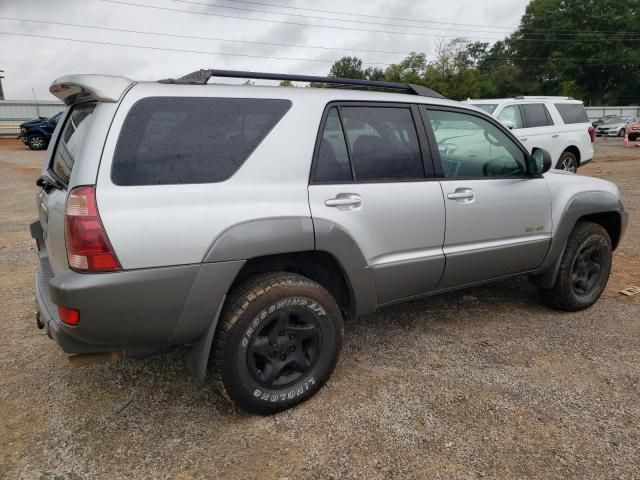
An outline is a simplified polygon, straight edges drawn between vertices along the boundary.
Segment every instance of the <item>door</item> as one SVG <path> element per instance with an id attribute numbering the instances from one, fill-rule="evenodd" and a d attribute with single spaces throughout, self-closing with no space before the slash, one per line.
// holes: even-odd
<path id="1" fill-rule="evenodd" d="M 551 115 L 544 103 L 526 103 L 522 104 L 507 105 L 497 114 L 497 118 L 502 121 L 510 121 L 513 125 L 512 132 L 528 150 L 530 154 L 534 148 L 542 148 L 548 151 L 551 155 L 555 166 L 555 161 L 559 159 L 562 140 L 561 135 L 561 131 L 555 126 Z"/>
<path id="2" fill-rule="evenodd" d="M 444 204 L 440 184 L 433 176 L 433 167 L 423 128 L 416 129 L 415 120 L 422 121 L 416 108 L 402 104 L 360 104 L 352 102 L 332 105 L 325 114 L 317 144 L 309 196 L 311 211 L 314 222 L 325 221 L 347 233 L 359 248 L 374 279 L 379 305 L 401 298 L 421 294 L 434 289 L 440 280 L 444 269 L 444 255 L 442 249 L 444 237 Z"/>
<path id="3" fill-rule="evenodd" d="M 439 288 L 448 288 L 492 279 L 533 270 L 541 264 L 547 252 L 551 235 L 551 207 L 550 196 L 544 177 L 533 178 L 527 175 L 525 152 L 512 138 L 494 123 L 476 114 L 461 110 L 438 109 L 434 107 L 424 111 L 439 153 L 442 176 L 441 181 L 446 207 L 446 230 L 443 249 L 446 260 L 446 268 Z"/>

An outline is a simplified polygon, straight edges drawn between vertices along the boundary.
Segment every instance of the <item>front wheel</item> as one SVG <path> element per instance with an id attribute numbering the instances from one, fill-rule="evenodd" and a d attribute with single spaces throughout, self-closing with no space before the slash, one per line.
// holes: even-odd
<path id="1" fill-rule="evenodd" d="M 217 329 L 213 352 L 214 373 L 215 379 L 224 394 L 241 408 L 252 413 L 269 414 L 287 409 L 311 397 L 323 386 L 335 368 L 343 339 L 343 321 L 341 312 L 333 297 L 320 284 L 300 275 L 283 272 L 259 275 L 241 285 L 231 294 Z"/>
<path id="2" fill-rule="evenodd" d="M 41 135 L 37 134 L 33 134 L 28 137 L 27 143 L 28 147 L 32 150 L 41 150 L 45 149 L 47 145 L 45 138 Z"/>
<path id="3" fill-rule="evenodd" d="M 626 130 L 624 128 L 620 130 L 618 134 L 619 137 L 624 137 L 625 135 Z"/>
<path id="4" fill-rule="evenodd" d="M 569 237 L 561 262 L 554 287 L 550 289 L 542 289 L 541 293 L 545 302 L 557 308 L 568 311 L 576 311 L 587 308 L 596 302 L 606 286 L 611 269 L 612 255 L 612 246 L 610 238 L 606 230 L 600 225 L 590 222 L 579 222 Z"/>

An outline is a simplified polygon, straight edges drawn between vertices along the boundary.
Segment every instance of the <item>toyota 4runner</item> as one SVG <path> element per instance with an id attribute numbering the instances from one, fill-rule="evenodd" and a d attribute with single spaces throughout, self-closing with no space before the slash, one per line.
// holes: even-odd
<path id="1" fill-rule="evenodd" d="M 56 79 L 50 91 L 69 106 L 54 133 L 38 184 L 39 220 L 30 225 L 40 253 L 35 292 L 39 311 L 37 322 L 69 355 L 116 354 L 140 356 L 188 345 L 187 368 L 202 382 L 209 372 L 224 394 L 246 411 L 267 414 L 288 408 L 315 394 L 332 374 L 343 341 L 343 322 L 390 304 L 528 273 L 548 303 L 569 312 L 589 307 L 598 299 L 608 280 L 613 252 L 625 230 L 627 217 L 617 187 L 608 181 L 550 170 L 549 153 L 537 148 L 531 154 L 501 122 L 471 106 L 444 99 L 428 88 L 404 84 L 315 77 L 204 70 L 174 80 L 135 82 L 118 76 L 72 75 Z M 206 85 L 211 76 L 310 81 L 343 88 L 290 88 L 259 86 Z"/>

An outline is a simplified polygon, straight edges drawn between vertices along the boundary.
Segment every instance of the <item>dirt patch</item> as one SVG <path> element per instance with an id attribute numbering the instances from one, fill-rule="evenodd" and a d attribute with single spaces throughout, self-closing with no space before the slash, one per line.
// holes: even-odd
<path id="1" fill-rule="evenodd" d="M 604 297 L 590 310 L 569 315 L 542 307 L 537 289 L 521 278 L 396 306 L 348 323 L 343 354 L 331 381 L 310 401 L 288 412 L 265 418 L 238 413 L 207 385 L 198 385 L 186 374 L 183 349 L 162 357 L 71 369 L 57 346 L 35 328 L 33 286 L 35 255 L 27 224 L 34 218 L 35 184 L 44 152 L 32 152 L 19 143 L 0 142 L 0 171 L 4 181 L 0 194 L 0 283 L 2 314 L 0 321 L 0 478 L 231 478 L 537 478 L 616 479 L 640 477 L 640 296 L 628 298 L 616 293 L 621 287 L 639 283 L 640 263 L 640 149 L 621 149 L 598 139 L 596 160 L 580 172 L 611 179 L 621 187 L 631 216 L 630 228 L 615 257 L 612 277 Z"/>

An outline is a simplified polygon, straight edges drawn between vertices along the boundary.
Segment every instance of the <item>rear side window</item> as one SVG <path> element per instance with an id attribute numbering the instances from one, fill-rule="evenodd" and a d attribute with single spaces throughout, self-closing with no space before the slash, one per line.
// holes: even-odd
<path id="1" fill-rule="evenodd" d="M 546 106 L 543 104 L 522 104 L 521 106 L 524 111 L 524 113 L 526 120 L 526 127 L 529 128 L 553 125 L 553 122 L 550 115 L 547 110 Z"/>
<path id="2" fill-rule="evenodd" d="M 583 105 L 581 104 L 567 104 L 563 103 L 561 104 L 554 104 L 565 124 L 571 124 L 590 123 L 587 114 Z"/>
<path id="3" fill-rule="evenodd" d="M 412 113 L 409 107 L 367 107 L 345 106 L 331 109 L 327 118 L 318 154 L 315 181 L 322 182 L 348 181 L 352 179 L 359 182 L 420 179 L 424 177 L 424 171 L 421 152 Z M 346 168 L 343 161 L 345 151 L 347 152 L 350 169 Z"/>
<path id="4" fill-rule="evenodd" d="M 63 183 L 68 184 L 78 151 L 83 142 L 90 125 L 93 112 L 95 108 L 95 104 L 82 104 L 73 108 L 67 118 L 59 138 L 53 158 L 51 169 L 54 175 Z"/>
<path id="5" fill-rule="evenodd" d="M 111 176 L 114 183 L 122 186 L 145 185 L 210 183 L 227 180 L 235 173 L 290 108 L 291 101 L 276 99 L 256 99 L 173 97 L 154 97 L 140 100 L 134 105 L 124 121 L 114 156 Z"/>

